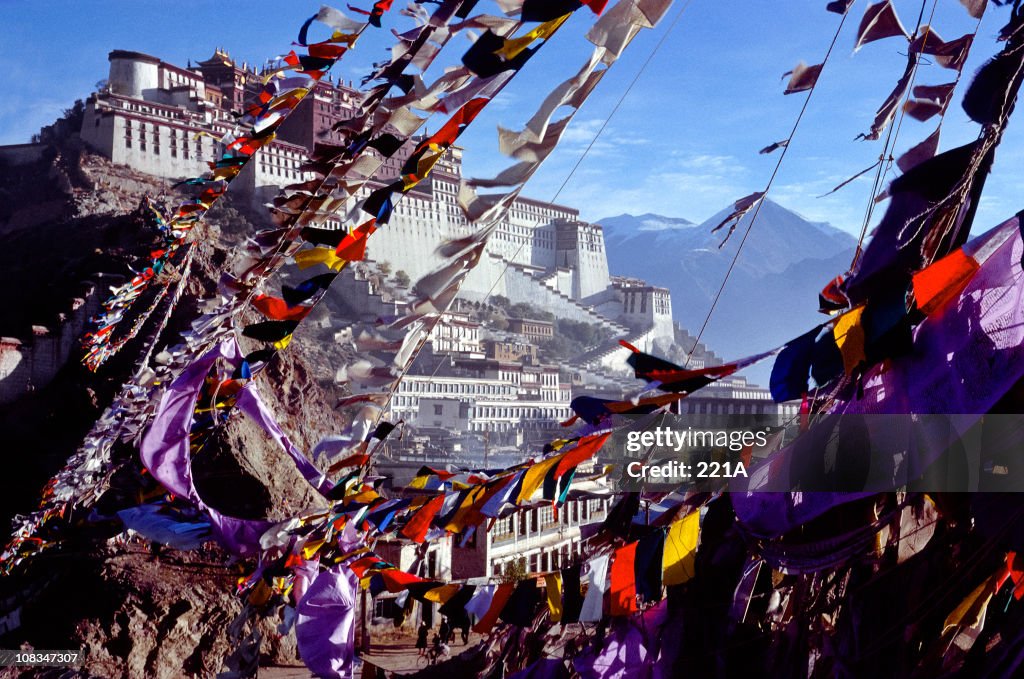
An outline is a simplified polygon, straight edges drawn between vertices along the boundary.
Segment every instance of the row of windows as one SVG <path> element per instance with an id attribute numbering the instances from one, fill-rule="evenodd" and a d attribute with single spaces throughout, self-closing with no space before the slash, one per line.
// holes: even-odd
<path id="1" fill-rule="evenodd" d="M 600 499 L 588 499 L 584 500 L 567 501 L 560 509 L 556 518 L 554 509 L 550 506 L 521 510 L 507 517 L 496 520 L 491 530 L 492 540 L 496 542 L 515 536 L 525 537 L 556 526 L 571 526 L 588 523 L 597 518 L 603 518 L 605 514 L 605 501 Z"/>
<path id="2" fill-rule="evenodd" d="M 478 406 L 469 410 L 469 419 L 509 419 L 518 421 L 527 419 L 540 420 L 563 420 L 569 416 L 569 407 L 565 406 L 548 408 L 540 407 L 519 407 Z"/>
<path id="3" fill-rule="evenodd" d="M 481 383 L 464 381 L 454 382 L 424 381 L 411 379 L 408 377 L 399 383 L 399 392 L 410 392 L 424 394 L 454 394 L 477 395 L 505 395 L 512 396 L 516 393 L 514 386 L 489 383 Z"/>
<path id="4" fill-rule="evenodd" d="M 125 119 L 125 148 L 133 148 L 134 143 L 138 142 L 138 147 L 141 152 L 146 152 L 151 148 L 153 155 L 161 155 L 159 127 L 155 125 L 139 121 L 135 130 L 132 120 Z M 184 159 L 190 159 L 193 148 L 197 158 L 201 153 L 201 141 L 196 139 L 190 144 L 186 131 L 180 131 L 173 127 L 169 129 L 168 138 L 171 157 L 179 157 L 179 152 Z M 147 143 L 151 143 L 151 147 Z"/>
<path id="5" fill-rule="evenodd" d="M 522 560 L 527 571 L 533 573 L 556 570 L 570 566 L 582 553 L 582 543 L 572 544 L 566 543 L 557 549 L 552 549 L 531 553 L 524 557 L 518 557 L 495 562 L 492 567 L 492 574 L 497 577 L 503 574 L 507 563 L 517 560 Z"/>
<path id="6" fill-rule="evenodd" d="M 692 414 L 773 414 L 777 413 L 777 406 L 773 403 L 760 404 L 710 403 L 706 402 L 700 403 L 689 403 L 684 401 L 680 403 L 681 412 Z"/>
<path id="7" fill-rule="evenodd" d="M 548 207 L 540 207 L 526 203 L 516 202 L 509 214 L 515 218 L 527 220 L 542 218 L 555 219 L 553 218 L 572 219 L 575 217 L 575 213 L 564 210 L 558 210 Z"/>

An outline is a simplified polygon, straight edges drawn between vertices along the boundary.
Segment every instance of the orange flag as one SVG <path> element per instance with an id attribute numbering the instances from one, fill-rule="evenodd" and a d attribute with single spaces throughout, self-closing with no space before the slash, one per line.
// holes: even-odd
<path id="1" fill-rule="evenodd" d="M 635 568 L 635 560 L 637 543 L 633 542 L 615 551 L 612 562 L 610 572 L 611 597 L 610 602 L 610 615 L 615 616 L 628 615 L 637 611 Z"/>
<path id="2" fill-rule="evenodd" d="M 607 433 L 588 436 L 581 438 L 577 443 L 576 447 L 566 452 L 558 464 L 555 470 L 554 475 L 556 479 L 560 478 L 567 472 L 593 456 L 597 451 L 601 449 L 610 436 L 610 432 Z"/>
<path id="3" fill-rule="evenodd" d="M 311 307 L 301 306 L 291 307 L 282 299 L 266 295 L 260 294 L 253 299 L 253 306 L 255 307 L 269 319 L 285 321 L 290 320 L 302 320 L 312 309 Z"/>
<path id="4" fill-rule="evenodd" d="M 400 532 L 401 535 L 418 543 L 424 542 L 428 530 L 432 521 L 436 515 L 441 510 L 444 500 L 444 495 L 438 495 L 425 504 L 421 509 L 414 514 Z"/>
<path id="5" fill-rule="evenodd" d="M 368 236 L 376 230 L 376 219 L 371 219 L 358 226 L 350 233 L 343 238 L 338 245 L 335 252 L 336 256 L 347 261 L 360 261 L 364 259 L 365 255 Z"/>
<path id="6" fill-rule="evenodd" d="M 962 250 L 958 249 L 915 274 L 912 280 L 914 297 L 919 310 L 927 315 L 933 314 L 962 292 L 979 268 L 978 262 Z"/>

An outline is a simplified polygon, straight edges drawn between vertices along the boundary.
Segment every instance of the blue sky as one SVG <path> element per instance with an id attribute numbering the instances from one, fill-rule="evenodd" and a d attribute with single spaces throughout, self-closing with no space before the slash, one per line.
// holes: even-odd
<path id="1" fill-rule="evenodd" d="M 652 212 L 700 221 L 765 184 L 778 157 L 758 155 L 758 149 L 787 135 L 806 94 L 783 96 L 782 74 L 801 61 L 820 62 L 840 19 L 824 10 L 825 0 L 749 1 L 692 0 L 669 36 L 558 199 L 592 220 L 625 212 Z M 206 58 L 220 45 L 238 61 L 259 62 L 288 50 L 299 24 L 319 7 L 319 2 L 203 2 L 53 1 L 44 3 L 8 0 L 0 4 L 5 28 L 0 55 L 8 66 L 6 94 L 0 102 L 0 143 L 20 143 L 107 76 L 107 53 L 115 48 L 143 51 L 177 64 Z M 882 142 L 855 141 L 904 70 L 906 43 L 898 38 L 875 42 L 853 55 L 854 34 L 867 2 L 859 0 L 854 6 L 772 190 L 772 198 L 810 218 L 858 232 L 871 185 L 866 178 L 827 198 L 814 198 L 877 159 Z M 464 136 L 466 173 L 484 177 L 509 163 L 496 152 L 495 125 L 518 129 L 550 88 L 576 71 L 590 47 L 581 36 L 593 16 L 581 10 Z M 678 1 L 661 26 L 638 37 L 578 115 L 560 148 L 531 182 L 526 194 L 550 200 L 681 7 Z M 977 220 L 977 228 L 987 228 L 1024 207 L 1016 193 L 1024 147 L 1020 121 L 1011 122 Z M 976 69 L 1001 47 L 994 37 L 1008 15 L 1005 8 L 990 7 L 957 92 L 957 100 Z M 379 30 L 345 58 L 335 75 L 356 80 L 385 55 L 388 33 Z M 938 0 L 934 26 L 947 41 L 973 29 L 974 22 L 956 0 Z M 940 149 L 970 141 L 978 132 L 956 103 L 947 114 Z M 935 124 L 905 119 L 896 148 L 901 151 L 929 135 Z M 917 84 L 948 83 L 953 72 L 927 64 L 920 71 Z M 921 6 L 919 0 L 895 0 L 904 25 L 914 26 Z"/>

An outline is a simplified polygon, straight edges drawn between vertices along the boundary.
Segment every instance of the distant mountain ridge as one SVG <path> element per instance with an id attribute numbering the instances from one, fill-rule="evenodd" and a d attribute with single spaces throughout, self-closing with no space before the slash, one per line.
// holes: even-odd
<path id="1" fill-rule="evenodd" d="M 812 222 L 773 201 L 766 200 L 702 338 L 712 350 L 726 358 L 734 358 L 776 347 L 823 320 L 817 309 L 817 294 L 828 280 L 847 269 L 857 242 L 851 235 L 826 223 Z M 640 277 L 672 291 L 674 318 L 694 335 L 700 329 L 752 215 L 746 215 L 724 246 L 720 247 L 727 229 L 712 234 L 710 230 L 731 212 L 730 206 L 697 226 L 687 219 L 650 214 L 635 216 L 626 214 L 597 221 L 603 226 L 611 274 Z M 751 371 L 751 377 L 764 385 L 770 368 L 763 365 Z"/>

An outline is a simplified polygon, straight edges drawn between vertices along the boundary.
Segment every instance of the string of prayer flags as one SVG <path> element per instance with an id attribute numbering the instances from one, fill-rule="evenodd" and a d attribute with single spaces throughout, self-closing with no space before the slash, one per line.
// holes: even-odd
<path id="1" fill-rule="evenodd" d="M 685 394 L 664 394 L 632 401 L 617 401 L 587 396 L 579 396 L 570 401 L 570 408 L 575 412 L 574 416 L 562 423 L 562 426 L 570 426 L 578 419 L 583 421 L 592 426 L 600 426 L 614 414 L 627 415 L 648 414 L 656 411 L 683 398 Z"/>
<path id="2" fill-rule="evenodd" d="M 180 183 L 186 186 L 199 186 L 201 190 L 198 196 L 181 204 L 169 220 L 163 220 L 158 214 L 158 222 L 165 241 L 153 254 L 153 260 L 143 273 L 143 278 L 133 280 L 127 287 L 117 291 L 105 305 L 105 312 L 95 319 L 98 331 L 85 336 L 87 351 L 83 361 L 90 370 L 96 370 L 138 332 L 156 306 L 158 299 L 136 321 L 130 332 L 120 342 L 112 343 L 111 328 L 122 320 L 124 312 L 171 260 L 191 229 L 226 192 L 230 183 L 261 147 L 273 140 L 275 132 L 330 68 L 345 53 L 345 48 L 327 42 L 308 46 L 309 54 L 301 55 L 293 51 L 283 57 L 284 67 L 270 70 L 270 75 L 285 70 L 296 70 L 304 75 L 291 81 L 284 91 L 281 82 L 268 80 L 257 94 L 256 101 L 247 107 L 239 122 L 246 130 L 236 129 L 225 134 L 219 140 L 224 147 L 222 157 L 210 163 L 210 174 Z M 305 46 L 306 32 L 319 14 L 305 23 L 300 30 L 300 43 Z M 350 27 L 356 30 L 363 24 L 354 24 Z"/>

